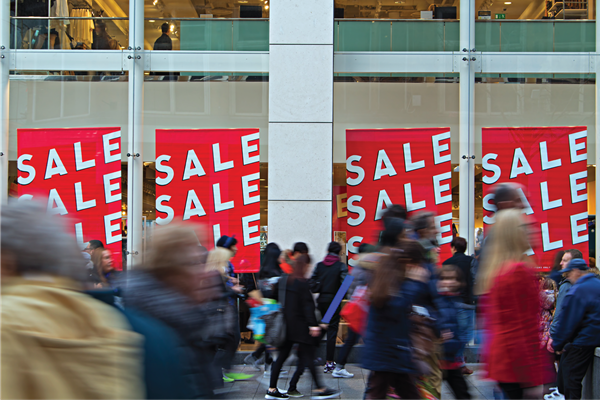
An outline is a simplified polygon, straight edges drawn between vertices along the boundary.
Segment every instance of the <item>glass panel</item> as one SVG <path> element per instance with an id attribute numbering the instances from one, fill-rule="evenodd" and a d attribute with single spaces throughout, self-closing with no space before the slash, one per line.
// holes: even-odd
<path id="1" fill-rule="evenodd" d="M 554 46 L 554 51 L 561 52 L 595 52 L 595 22 L 583 22 L 555 21 Z"/>
<path id="2" fill-rule="evenodd" d="M 267 215 L 268 203 L 267 199 L 268 183 L 267 179 L 268 163 L 268 75 L 236 75 L 214 72 L 181 72 L 163 76 L 147 76 L 144 85 L 144 107 L 143 111 L 144 129 L 144 213 L 149 225 L 154 226 L 156 218 L 155 159 L 156 129 L 175 129 L 188 128 L 192 129 L 211 128 L 258 128 L 260 133 L 260 200 L 261 228 L 267 233 Z M 212 165 L 212 160 L 199 159 L 202 165 Z M 237 238 L 244 237 L 240 231 Z"/>
<path id="3" fill-rule="evenodd" d="M 389 21 L 338 21 L 339 26 L 338 47 L 337 51 L 390 51 L 391 45 L 391 25 Z"/>
<path id="4" fill-rule="evenodd" d="M 547 129 L 554 127 L 576 127 L 581 126 L 587 128 L 587 210 L 591 222 L 595 216 L 595 161 L 595 80 L 593 76 L 578 77 L 555 74 L 548 76 L 533 76 L 513 74 L 509 76 L 504 74 L 494 77 L 476 76 L 475 91 L 475 158 L 476 162 L 475 211 L 475 228 L 490 228 L 483 225 L 483 195 L 485 191 L 482 182 L 482 174 L 491 177 L 494 173 L 482 170 L 482 132 L 483 128 L 506 127 L 516 128 L 529 127 Z M 574 247 L 571 237 L 557 237 L 564 232 L 553 226 L 552 208 L 541 210 L 540 188 L 530 184 L 526 188 L 534 213 L 529 216 L 535 220 L 538 231 L 541 223 L 549 222 L 549 234 L 552 242 L 563 239 L 563 250 Z M 571 206 L 568 178 L 565 186 L 566 194 L 562 194 L 550 185 L 550 201 L 562 197 L 563 207 Z M 557 154 L 556 149 L 551 149 L 552 143 L 548 141 L 548 153 L 551 160 L 561 157 L 563 167 L 571 163 L 568 154 Z M 543 172 L 550 183 L 557 175 L 563 179 L 559 168 L 553 168 Z M 539 157 L 529 160 L 534 174 L 539 174 Z M 498 165 L 506 155 L 499 150 L 498 158 L 490 162 Z M 507 180 L 510 172 L 502 169 L 500 181 Z M 590 235 L 589 249 L 591 255 L 595 245 Z M 538 254 L 543 254 L 544 246 L 540 240 Z M 531 150 L 524 147 L 523 152 L 528 158 Z M 559 248 L 545 252 L 554 254 Z M 539 267 L 551 267 L 544 264 Z"/>
<path id="5" fill-rule="evenodd" d="M 50 179 L 56 186 L 56 190 L 68 213 L 60 218 L 73 218 L 66 226 L 71 226 L 74 235 L 76 231 L 72 221 L 82 221 L 81 231 L 85 242 L 94 239 L 100 240 L 106 245 L 103 216 L 99 211 L 93 220 L 83 219 L 75 206 L 74 184 L 81 179 L 83 201 L 87 202 L 95 200 L 97 206 L 92 210 L 83 211 L 105 210 L 110 204 L 105 205 L 104 195 L 98 196 L 98 188 L 102 188 L 103 177 L 98 170 L 91 173 L 96 173 L 96 181 L 89 179 L 90 167 L 83 170 L 75 170 L 73 151 L 76 138 L 80 135 L 84 160 L 89 160 L 90 153 L 86 153 L 86 144 L 90 144 L 88 135 L 72 128 L 113 128 L 120 129 L 121 137 L 121 164 L 116 168 L 121 170 L 121 179 L 113 178 L 111 186 L 120 181 L 121 199 L 117 207 L 125 215 L 127 188 L 126 182 L 127 174 L 128 89 L 127 76 L 116 77 L 116 81 L 100 79 L 95 76 L 10 75 L 9 109 L 9 197 L 17 197 L 19 189 L 17 179 L 18 133 L 20 129 L 62 129 L 54 134 L 68 138 L 54 142 L 50 140 L 47 148 L 42 144 L 39 148 L 45 157 L 49 152 L 49 148 L 55 148 L 65 167 L 67 174 L 54 175 Z M 124 265 L 125 257 L 119 259 L 116 250 L 121 250 L 126 242 L 126 223 L 121 221 L 122 243 L 118 242 L 110 243 L 113 253 L 116 266 Z M 31 163 L 46 166 L 45 160 L 37 160 L 32 156 Z M 44 178 L 44 169 L 37 170 L 37 176 Z M 96 157 L 95 169 L 100 167 L 101 161 Z M 111 194 L 115 197 L 118 193 L 116 188 Z M 111 236 L 120 234 L 118 228 Z M 92 135 L 98 144 L 98 139 L 92 131 Z M 90 231 L 98 232 L 90 237 Z M 39 187 L 34 180 L 31 185 Z M 33 186 L 27 186 L 35 193 Z M 81 178 L 82 174 L 89 178 Z"/>
<path id="6" fill-rule="evenodd" d="M 412 21 L 408 20 L 394 21 L 362 21 L 338 20 L 335 26 L 335 45 L 336 51 L 344 52 L 357 51 L 457 51 L 459 47 L 459 23 L 448 21 Z"/>
<path id="7" fill-rule="evenodd" d="M 178 2 L 158 0 L 145 0 L 145 49 L 150 50 L 232 51 L 268 51 L 268 32 L 269 0 L 246 0 L 238 2 Z"/>
<path id="8" fill-rule="evenodd" d="M 521 22 L 503 22 L 500 29 L 501 43 L 501 51 L 512 52 L 520 51 L 527 52 L 537 51 L 544 52 L 553 52 L 553 26 L 552 22 L 548 23 L 542 22 L 538 23 L 534 22 L 525 23 Z"/>

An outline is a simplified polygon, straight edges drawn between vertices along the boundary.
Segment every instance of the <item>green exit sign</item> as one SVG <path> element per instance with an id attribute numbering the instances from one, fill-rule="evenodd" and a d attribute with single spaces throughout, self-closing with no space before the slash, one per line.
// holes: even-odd
<path id="1" fill-rule="evenodd" d="M 505 14 L 495 14 L 495 19 L 505 19 Z"/>

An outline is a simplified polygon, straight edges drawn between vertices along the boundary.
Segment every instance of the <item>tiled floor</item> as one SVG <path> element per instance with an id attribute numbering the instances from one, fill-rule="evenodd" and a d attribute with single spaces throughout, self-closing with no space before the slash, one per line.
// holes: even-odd
<path id="1" fill-rule="evenodd" d="M 331 374 L 324 374 L 321 366 L 317 371 L 322 378 L 325 385 L 334 388 L 338 388 L 342 390 L 341 399 L 363 399 L 363 396 L 368 374 L 368 371 L 362 369 L 357 365 L 347 365 L 347 370 L 356 375 L 351 379 L 339 379 L 333 378 Z M 262 371 L 255 378 L 247 381 L 239 381 L 226 385 L 225 389 L 228 390 L 228 398 L 233 399 L 263 399 L 266 391 L 269 385 L 269 378 L 264 378 Z M 491 383 L 479 379 L 478 364 L 468 366 L 477 371 L 471 376 L 467 377 L 471 395 L 473 399 L 493 399 L 492 387 Z M 310 398 L 310 393 L 314 386 L 309 371 L 306 370 L 300 381 L 297 389 L 302 393 L 305 394 L 305 398 Z M 288 383 L 296 367 L 285 366 L 284 369 L 290 372 L 287 375 L 281 376 L 278 382 L 278 387 L 282 390 L 288 390 Z M 444 382 L 442 393 L 442 399 L 455 399 L 449 387 Z M 240 366 L 235 369 L 242 370 L 247 373 L 258 373 L 249 367 Z"/>

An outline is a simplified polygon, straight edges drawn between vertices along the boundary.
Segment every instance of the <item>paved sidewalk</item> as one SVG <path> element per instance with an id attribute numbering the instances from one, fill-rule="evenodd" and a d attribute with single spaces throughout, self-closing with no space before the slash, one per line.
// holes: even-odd
<path id="1" fill-rule="evenodd" d="M 355 374 L 354 378 L 348 379 L 334 379 L 331 374 L 325 374 L 322 367 L 318 367 L 318 372 L 322 377 L 324 384 L 333 388 L 338 388 L 342 390 L 341 399 L 362 399 L 369 371 L 361 369 L 358 365 L 350 364 L 346 366 L 348 371 Z M 256 378 L 246 381 L 238 381 L 224 386 L 228 393 L 228 399 L 263 399 L 269 384 L 269 378 L 263 377 L 263 372 L 256 372 L 253 368 L 246 366 L 239 366 L 235 369 L 248 373 L 257 373 Z M 493 400 L 492 384 L 480 379 L 479 364 L 469 364 L 470 368 L 476 371 L 472 376 L 467 377 L 471 395 L 473 399 Z M 314 387 L 310 373 L 307 369 L 298 383 L 298 390 L 309 399 L 311 391 Z M 289 371 L 287 375 L 281 376 L 278 382 L 278 387 L 283 390 L 288 390 L 288 383 L 296 367 L 284 366 L 284 370 Z M 449 387 L 444 383 L 442 394 L 442 399 L 455 399 Z"/>

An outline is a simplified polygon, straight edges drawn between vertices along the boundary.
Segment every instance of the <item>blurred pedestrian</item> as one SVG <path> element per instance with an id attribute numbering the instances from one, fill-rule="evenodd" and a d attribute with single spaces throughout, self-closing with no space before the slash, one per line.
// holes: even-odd
<path id="1" fill-rule="evenodd" d="M 558 250 L 555 254 L 552 268 L 551 273 L 554 272 L 561 270 L 561 262 L 563 257 L 565 253 L 566 252 L 562 250 Z"/>
<path id="2" fill-rule="evenodd" d="M 172 50 L 172 41 L 169 35 L 170 29 L 170 25 L 166 22 L 161 25 L 161 36 L 154 42 L 153 50 Z"/>
<path id="3" fill-rule="evenodd" d="M 566 296 L 563 303 L 562 317 L 552 336 L 551 348 L 558 352 L 563 352 L 558 373 L 558 391 L 563 394 L 566 399 L 581 399 L 582 393 L 582 387 L 581 383 L 588 369 L 594 358 L 595 348 L 600 346 L 600 304 L 598 300 L 600 296 L 600 280 L 595 274 L 591 273 L 583 259 L 572 259 L 567 267 L 561 271 L 573 285 Z"/>
<path id="4" fill-rule="evenodd" d="M 487 293 L 486 321 L 489 338 L 488 348 L 485 357 L 487 374 L 489 378 L 497 381 L 505 396 L 511 399 L 536 398 L 542 395 L 541 386 L 544 382 L 544 361 L 538 333 L 538 321 L 540 310 L 538 281 L 531 266 L 526 261 L 526 251 L 530 248 L 527 229 L 519 209 L 507 209 L 496 213 L 496 220 L 491 233 L 493 240 L 487 243 L 486 258 L 477 277 L 481 292 Z"/>
<path id="5" fill-rule="evenodd" d="M 259 274 L 259 289 L 264 297 L 272 299 L 275 298 L 274 289 L 283 272 L 280 266 L 280 261 L 281 251 L 279 247 L 276 243 L 268 243 L 265 248 L 263 257 L 261 263 Z M 265 357 L 264 377 L 269 377 L 271 373 L 271 367 L 273 362 L 273 358 L 269 352 L 265 343 L 261 343 L 255 351 L 244 358 L 244 364 L 252 365 L 255 370 L 260 370 L 259 363 L 264 354 Z M 287 374 L 287 371 L 282 371 L 282 374 Z"/>
<path id="6" fill-rule="evenodd" d="M 280 259 L 280 266 L 283 272 L 287 274 L 292 274 L 293 270 L 292 264 L 299 255 L 304 254 L 308 254 L 309 252 L 307 245 L 303 242 L 298 242 L 294 244 L 294 245 L 292 250 L 286 250 L 282 252 Z"/>
<path id="7" fill-rule="evenodd" d="M 324 260 L 318 263 L 314 270 L 310 281 L 312 293 L 319 293 L 317 300 L 317 305 L 323 319 L 325 315 L 348 273 L 348 267 L 340 259 L 341 245 L 336 242 L 330 242 L 327 249 L 328 253 Z M 335 368 L 334 358 L 340 317 L 339 314 L 340 308 L 339 305 L 328 324 L 327 331 L 326 364 L 324 369 L 324 373 L 333 372 Z"/>
<path id="8" fill-rule="evenodd" d="M 417 399 L 422 397 L 415 384 L 415 375 L 418 371 L 415 366 L 410 337 L 410 328 L 409 316 L 412 311 L 413 300 L 419 292 L 427 291 L 428 271 L 421 266 L 423 256 L 421 247 L 416 242 L 404 239 L 390 253 L 375 270 L 370 289 L 371 304 L 365 338 L 365 345 L 362 355 L 362 367 L 371 371 L 366 394 L 367 399 L 385 399 L 391 386 L 402 399 Z"/>
<path id="9" fill-rule="evenodd" d="M 368 286 L 372 279 L 374 268 L 376 264 L 370 262 L 366 255 L 370 253 L 375 248 L 367 243 L 364 243 L 359 246 L 359 255 L 358 264 L 352 269 L 351 274 L 354 278 L 347 294 L 352 295 L 355 289 L 360 286 Z M 353 378 L 355 375 L 347 371 L 345 367 L 349 354 L 353 347 L 361 338 L 360 334 L 349 328 L 348 334 L 344 343 L 338 354 L 335 369 L 331 375 L 335 378 Z"/>
<path id="10" fill-rule="evenodd" d="M 304 368 L 309 368 L 316 388 L 311 397 L 315 399 L 327 399 L 339 396 L 342 392 L 324 386 L 316 370 L 314 359 L 317 345 L 316 338 L 320 336 L 322 328 L 317 322 L 315 314 L 315 307 L 310 288 L 306 275 L 310 266 L 310 257 L 305 254 L 301 254 L 294 264 L 294 270 L 291 275 L 287 275 L 278 282 L 275 291 L 277 299 L 279 301 L 279 285 L 285 284 L 284 318 L 286 327 L 286 342 L 278 348 L 279 355 L 272 368 L 269 388 L 265 396 L 266 399 L 283 399 L 291 397 L 300 397 L 304 396 L 297 390 L 297 383 Z M 282 365 L 289 356 L 295 343 L 298 345 L 298 369 L 300 373 L 292 378 L 287 394 L 282 394 L 277 387 L 277 383 Z"/>
<path id="11" fill-rule="evenodd" d="M 461 272 L 461 276 L 464 278 L 465 284 L 461 285 L 460 292 L 461 305 L 457 308 L 458 322 L 460 329 L 464 336 L 461 340 L 466 343 L 469 343 L 473 337 L 475 302 L 473 292 L 475 277 L 475 272 L 477 269 L 477 261 L 472 257 L 465 255 L 467 247 L 467 242 L 464 238 L 457 236 L 451 241 L 451 249 L 453 256 L 441 263 L 444 265 L 453 265 L 459 268 Z M 469 375 L 473 373 L 464 363 L 464 353 L 457 355 L 463 358 L 462 372 Z"/>
<path id="12" fill-rule="evenodd" d="M 211 367 L 219 349 L 231 342 L 237 329 L 235 325 L 236 317 L 231 307 L 227 306 L 228 294 L 224 291 L 223 276 L 219 271 L 205 269 L 206 256 L 205 249 L 199 245 L 199 241 L 194 230 L 175 224 L 170 224 L 155 231 L 143 267 L 129 272 L 127 278 L 123 299 L 126 308 L 131 307 L 161 321 L 175 331 L 183 341 L 182 351 L 191 359 L 190 369 L 186 374 L 195 391 L 193 398 L 214 398 L 222 385 L 222 370 Z"/>
<path id="13" fill-rule="evenodd" d="M 215 271 L 219 273 L 222 279 L 223 284 L 222 289 L 223 296 L 227 298 L 229 308 L 235 319 L 232 326 L 227 329 L 233 334 L 221 344 L 217 346 L 217 353 L 214 359 L 214 369 L 222 371 L 222 375 L 221 379 L 226 383 L 230 383 L 236 380 L 246 380 L 252 378 L 254 375 L 231 371 L 232 363 L 240 343 L 241 337 L 239 326 L 238 297 L 242 295 L 243 289 L 239 284 L 239 280 L 235 276 L 231 259 L 237 250 L 237 240 L 233 237 L 222 236 L 217 242 L 217 247 L 209 252 L 206 267 L 206 272 Z"/>
<path id="14" fill-rule="evenodd" d="M 99 248 L 93 251 L 91 258 L 94 267 L 91 272 L 91 278 L 94 285 L 99 288 L 101 287 L 108 288 L 113 287 L 116 283 L 119 273 L 114 266 L 114 261 L 110 250 L 102 248 Z"/>
<path id="15" fill-rule="evenodd" d="M 450 264 L 444 264 L 439 272 L 438 283 L 438 291 L 442 300 L 449 304 L 446 308 L 448 313 L 447 318 L 452 327 L 451 328 L 452 335 L 447 338 L 443 343 L 443 354 L 440 361 L 444 379 L 447 381 L 454 394 L 456 399 L 471 399 L 467 384 L 463 375 L 464 363 L 464 348 L 468 342 L 466 333 L 467 325 L 461 323 L 460 313 L 464 306 L 463 289 L 467 284 L 461 268 Z"/>
<path id="16" fill-rule="evenodd" d="M 131 330 L 124 316 L 113 308 L 81 292 L 86 278 L 85 264 L 74 237 L 68 233 L 59 218 L 46 216 L 46 207 L 33 202 L 3 204 L 1 215 L 1 255 L 2 301 L 1 397 L 6 399 L 27 398 L 74 398 L 135 399 L 144 398 L 142 375 L 142 337 Z"/>

